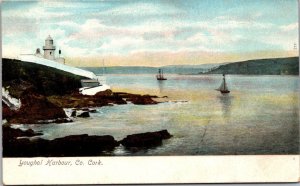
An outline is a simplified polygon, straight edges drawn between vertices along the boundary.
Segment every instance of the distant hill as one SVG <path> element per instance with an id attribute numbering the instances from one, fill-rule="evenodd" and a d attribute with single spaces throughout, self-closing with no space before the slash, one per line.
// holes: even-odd
<path id="1" fill-rule="evenodd" d="M 111 67 L 77 67 L 83 69 L 88 70 L 95 73 L 96 74 L 133 74 L 152 74 L 157 73 L 157 68 L 153 67 L 135 66 L 115 66 Z"/>
<path id="2" fill-rule="evenodd" d="M 299 73 L 299 57 L 290 57 L 288 58 L 281 58 L 265 59 L 251 60 L 226 64 L 213 69 L 213 70 L 206 72 L 199 72 L 199 74 L 238 74 L 259 75 L 298 75 Z"/>
<path id="3" fill-rule="evenodd" d="M 198 72 L 202 72 L 206 71 L 206 69 L 199 65 L 176 65 L 172 66 L 165 66 L 160 68 L 163 69 L 164 73 L 175 74 L 194 74 Z M 156 72 L 157 74 L 157 70 L 158 70 L 157 68 Z"/>
<path id="4" fill-rule="evenodd" d="M 196 69 L 194 68 L 209 69 L 214 68 L 219 66 L 222 65 L 229 64 L 227 63 L 210 63 L 212 64 L 207 64 L 191 65 L 170 65 L 162 67 L 164 68 L 191 68 Z"/>
<path id="5" fill-rule="evenodd" d="M 213 67 L 217 67 L 219 65 L 217 64 L 205 64 L 203 65 L 173 65 L 160 67 L 156 67 L 136 66 L 123 66 L 103 67 L 80 67 L 80 68 L 94 72 L 96 74 L 103 74 L 101 73 L 110 74 L 156 74 L 158 71 L 158 69 L 163 69 L 164 73 L 173 74 L 197 74 L 200 72 L 204 72 Z"/>

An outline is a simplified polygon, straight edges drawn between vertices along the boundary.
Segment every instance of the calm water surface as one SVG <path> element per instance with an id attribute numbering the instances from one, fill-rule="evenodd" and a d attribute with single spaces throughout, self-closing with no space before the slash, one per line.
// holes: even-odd
<path id="1" fill-rule="evenodd" d="M 87 119 L 77 117 L 73 123 L 40 125 L 20 125 L 20 127 L 33 129 L 44 133 L 43 138 L 50 139 L 76 134 L 105 135 L 112 135 L 115 139 L 120 140 L 130 134 L 166 129 L 175 137 L 164 141 L 162 146 L 146 150 L 142 150 L 135 152 L 128 151 L 121 146 L 107 154 L 116 155 L 214 155 L 237 154 L 298 154 L 299 141 L 299 118 L 298 95 L 299 89 L 297 76 L 251 76 L 229 75 L 225 78 L 232 93 L 225 96 L 214 90 L 221 84 L 222 75 L 167 75 L 168 81 L 158 82 L 153 75 L 107 75 L 106 80 L 114 91 L 124 91 L 133 93 L 150 94 L 161 96 L 168 96 L 167 102 L 156 105 L 118 105 L 96 108 L 98 113 L 91 113 L 91 117 Z"/>

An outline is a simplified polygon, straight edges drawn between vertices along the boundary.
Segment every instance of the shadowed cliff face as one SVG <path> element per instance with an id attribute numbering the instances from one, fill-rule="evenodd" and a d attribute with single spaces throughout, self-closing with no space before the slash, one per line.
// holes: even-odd
<path id="1" fill-rule="evenodd" d="M 81 87 L 80 81 L 83 77 L 78 76 L 62 71 L 53 68 L 31 63 L 24 63 L 18 60 L 2 58 L 2 67 L 3 71 L 2 76 L 3 86 L 8 88 L 8 90 L 12 96 L 16 98 L 20 98 L 22 92 L 30 87 L 36 88 L 37 92 L 41 94 L 46 96 L 55 95 L 63 95 Z"/>

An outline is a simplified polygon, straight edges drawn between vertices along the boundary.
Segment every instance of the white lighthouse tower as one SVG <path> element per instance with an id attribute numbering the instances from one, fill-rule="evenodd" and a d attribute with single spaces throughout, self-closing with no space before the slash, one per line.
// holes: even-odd
<path id="1" fill-rule="evenodd" d="M 45 46 L 43 46 L 44 54 L 44 58 L 51 60 L 55 60 L 55 46 L 53 44 L 53 40 L 50 35 L 46 38 L 45 42 Z"/>

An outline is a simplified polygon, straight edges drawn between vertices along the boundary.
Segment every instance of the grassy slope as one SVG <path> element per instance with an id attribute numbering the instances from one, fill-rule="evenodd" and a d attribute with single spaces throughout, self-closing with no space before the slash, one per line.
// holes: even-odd
<path id="1" fill-rule="evenodd" d="M 207 74 L 237 74 L 270 75 L 298 75 L 299 73 L 299 58 L 297 57 L 291 57 L 289 58 L 282 58 L 266 59 L 252 60 L 241 62 L 232 63 L 224 65 L 222 65 L 216 69 L 206 73 Z"/>
<path id="2" fill-rule="evenodd" d="M 32 86 L 38 90 L 41 94 L 49 96 L 50 95 L 62 95 L 67 93 L 80 87 L 80 80 L 84 77 L 76 76 L 76 75 L 49 67 L 32 63 L 25 63 L 18 60 L 3 58 L 2 61 L 2 79 L 3 87 L 8 87 L 11 94 L 15 97 L 19 97 L 22 92 L 22 89 L 27 86 Z"/>

